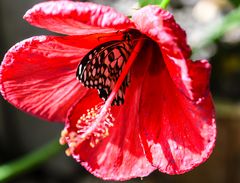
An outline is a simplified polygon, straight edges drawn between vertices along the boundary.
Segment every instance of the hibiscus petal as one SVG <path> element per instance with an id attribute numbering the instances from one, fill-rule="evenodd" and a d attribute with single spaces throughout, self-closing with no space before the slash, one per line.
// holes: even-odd
<path id="1" fill-rule="evenodd" d="M 76 73 L 77 67 L 83 56 L 96 46 L 102 42 L 110 40 L 114 35 L 105 36 L 105 34 L 95 34 L 97 35 L 85 36 L 69 36 L 63 37 L 45 36 L 33 37 L 17 44 L 11 48 L 5 56 L 0 69 L 0 89 L 4 98 L 17 107 L 22 110 L 45 119 L 53 121 L 64 121 L 68 110 L 74 103 L 83 97 L 88 91 L 76 78 Z"/>
<path id="2" fill-rule="evenodd" d="M 186 97 L 182 92 L 178 90 L 172 79 L 160 53 L 156 45 L 153 55 L 152 62 L 147 73 L 145 73 L 145 77 L 142 88 L 141 96 L 141 100 L 139 112 L 140 114 L 141 138 L 145 148 L 146 156 L 148 157 L 149 161 L 161 171 L 170 174 L 180 174 L 190 170 L 197 166 L 206 160 L 211 153 L 215 143 L 216 134 L 215 117 L 214 108 L 210 94 L 200 101 L 195 102 Z M 202 81 L 200 82 L 208 82 L 208 80 Z"/>
<path id="3" fill-rule="evenodd" d="M 44 2 L 36 5 L 32 8 L 26 12 L 23 18 L 33 25 L 50 30 L 56 32 L 69 35 L 74 35 L 89 34 L 113 31 L 124 29 L 131 27 L 133 27 L 133 23 L 125 16 L 117 12 L 113 9 L 109 7 L 92 3 L 87 3 L 67 1 L 52 1 L 48 2 Z"/>
<path id="4" fill-rule="evenodd" d="M 196 101 L 208 95 L 209 82 L 200 82 L 203 80 L 209 80 L 210 74 L 210 64 L 205 60 L 198 62 L 193 62 L 188 59 L 191 51 L 189 47 L 186 42 L 186 34 L 175 21 L 173 17 L 170 13 L 155 6 L 147 6 L 138 11 L 133 17 L 135 23 L 137 28 L 143 33 L 147 35 L 158 43 L 160 48 L 166 65 L 170 75 L 175 84 L 185 95 L 191 99 Z"/>
<path id="5" fill-rule="evenodd" d="M 89 171 L 96 176 L 108 180 L 125 180 L 136 177 L 145 177 L 155 169 L 149 162 L 145 156 L 141 142 L 139 138 L 139 116 L 138 114 L 141 89 L 141 81 L 143 78 L 142 74 L 147 67 L 142 67 L 142 63 L 147 61 L 147 54 L 144 58 L 141 52 L 139 61 L 135 63 L 131 71 L 131 77 L 130 86 L 127 88 L 125 98 L 124 105 L 112 107 L 112 112 L 115 119 L 113 122 L 114 126 L 109 129 L 109 136 L 105 138 L 94 147 L 95 148 L 90 147 L 90 141 L 86 140 L 75 149 L 73 156 L 79 162 Z M 92 107 L 100 102 L 100 100 L 95 100 L 95 104 L 92 99 L 98 93 L 93 93 L 92 96 L 87 97 L 80 101 L 69 113 L 69 121 L 67 121 L 67 128 L 69 132 L 74 131 L 76 132 L 75 125 L 80 117 L 87 109 Z M 148 46 L 145 46 L 143 50 L 148 50 Z"/>

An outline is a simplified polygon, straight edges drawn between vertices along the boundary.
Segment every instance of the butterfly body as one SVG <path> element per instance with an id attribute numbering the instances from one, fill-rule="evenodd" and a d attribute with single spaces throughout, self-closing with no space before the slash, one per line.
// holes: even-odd
<path id="1" fill-rule="evenodd" d="M 97 89 L 100 97 L 105 100 L 107 99 L 114 87 L 116 82 L 122 71 L 133 49 L 134 45 L 132 41 L 129 33 L 123 33 L 123 40 L 113 40 L 99 45 L 95 48 L 90 51 L 81 61 L 78 67 L 77 74 L 76 72 L 77 77 L 85 87 Z M 124 103 L 124 96 L 126 89 L 129 85 L 130 81 L 130 73 L 128 73 L 121 86 L 112 103 L 112 105 L 120 105 Z"/>

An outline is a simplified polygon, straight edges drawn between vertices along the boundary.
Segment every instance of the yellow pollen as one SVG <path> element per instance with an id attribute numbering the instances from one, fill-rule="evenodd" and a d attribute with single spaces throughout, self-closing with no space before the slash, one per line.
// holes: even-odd
<path id="1" fill-rule="evenodd" d="M 72 155 L 72 151 L 71 153 L 70 148 L 69 148 L 65 150 L 65 154 L 68 156 L 71 156 Z"/>
<path id="2" fill-rule="evenodd" d="M 65 152 L 67 156 L 69 156 L 73 154 L 75 149 L 83 142 L 86 140 L 89 140 L 89 144 L 91 147 L 95 147 L 102 139 L 106 138 L 109 134 L 109 128 L 113 126 L 113 121 L 115 120 L 112 114 L 111 115 L 111 110 L 110 108 L 104 111 L 103 110 L 103 104 L 100 104 L 86 111 L 86 114 L 83 114 L 79 119 L 76 124 L 76 130 L 74 131 L 70 131 L 70 132 L 66 129 L 62 130 L 60 139 L 59 140 L 60 144 L 64 144 L 68 143 L 69 147 Z"/>
<path id="3" fill-rule="evenodd" d="M 66 139 L 65 138 L 67 134 L 68 136 L 68 131 L 65 129 L 64 128 L 61 132 L 61 136 L 59 140 L 59 143 L 62 145 L 66 144 Z"/>

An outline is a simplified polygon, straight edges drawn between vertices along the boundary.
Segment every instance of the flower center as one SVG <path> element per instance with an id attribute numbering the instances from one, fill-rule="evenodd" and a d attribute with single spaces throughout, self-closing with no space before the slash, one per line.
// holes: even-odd
<path id="1" fill-rule="evenodd" d="M 99 104 L 101 105 L 96 105 L 96 106 L 92 108 L 87 110 L 87 114 L 83 114 L 78 121 L 76 125 L 77 129 L 78 129 L 77 133 L 84 139 L 89 139 L 90 141 L 90 145 L 93 147 L 102 139 L 108 136 L 109 133 L 108 132 L 109 127 L 113 126 L 113 123 L 111 123 L 115 120 L 110 112 L 110 108 L 107 109 L 107 111 L 100 111 L 103 109 L 103 105 Z"/>
<path id="2" fill-rule="evenodd" d="M 108 136 L 109 132 L 109 128 L 113 126 L 113 121 L 115 120 L 111 113 L 110 108 L 106 110 L 104 109 L 103 104 L 99 104 L 92 108 L 87 110 L 86 114 L 83 114 L 79 119 L 76 124 L 76 128 L 75 130 L 70 132 L 70 133 L 65 129 L 63 130 L 61 135 L 60 142 L 61 144 L 65 144 L 67 140 L 69 147 L 66 152 L 67 156 L 73 154 L 75 148 L 83 142 L 83 141 L 88 140 L 91 147 L 95 147 L 102 139 Z"/>

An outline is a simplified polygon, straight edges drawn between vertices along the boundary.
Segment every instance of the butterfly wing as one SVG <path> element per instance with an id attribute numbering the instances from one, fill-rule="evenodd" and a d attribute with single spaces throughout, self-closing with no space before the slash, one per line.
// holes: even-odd
<path id="1" fill-rule="evenodd" d="M 106 100 L 110 94 L 128 59 L 131 53 L 133 47 L 130 41 L 122 40 L 116 40 L 114 41 L 107 42 L 98 46 L 92 50 L 83 58 L 78 67 L 77 73 L 77 77 L 85 87 L 98 89 L 99 95 L 102 99 Z M 124 96 L 127 86 L 129 86 L 130 78 L 130 74 L 128 73 L 121 86 L 113 101 L 112 105 L 120 105 L 124 103 Z"/>

